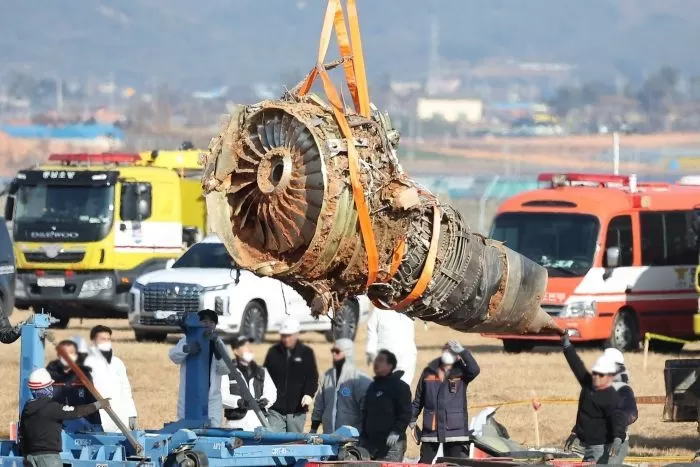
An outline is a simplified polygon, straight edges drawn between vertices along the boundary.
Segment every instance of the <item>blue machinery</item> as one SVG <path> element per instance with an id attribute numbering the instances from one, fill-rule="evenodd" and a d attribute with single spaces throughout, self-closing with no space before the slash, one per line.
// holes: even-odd
<path id="1" fill-rule="evenodd" d="M 80 429 L 66 426 L 62 435 L 63 449 L 61 456 L 65 465 L 77 467 L 128 467 L 145 466 L 150 467 L 261 466 L 304 465 L 306 461 L 341 460 L 359 459 L 361 450 L 354 446 L 359 432 L 352 427 L 342 427 L 331 435 L 325 435 L 270 432 L 261 427 L 252 432 L 228 429 L 208 428 L 208 390 L 210 345 L 215 345 L 219 352 L 223 351 L 225 360 L 230 360 L 220 339 L 208 336 L 195 313 L 188 313 L 185 319 L 185 327 L 188 344 L 198 342 L 201 348 L 198 353 L 188 355 L 186 363 L 185 419 L 167 424 L 160 430 L 137 430 L 130 433 L 131 443 L 124 434 L 102 433 L 99 427 L 81 425 Z M 20 386 L 20 411 L 31 397 L 26 382 L 32 370 L 44 366 L 44 342 L 50 319 L 49 315 L 36 314 L 22 327 L 21 338 Z M 0 465 L 22 467 L 23 461 L 16 442 L 8 440 L 0 440 Z"/>

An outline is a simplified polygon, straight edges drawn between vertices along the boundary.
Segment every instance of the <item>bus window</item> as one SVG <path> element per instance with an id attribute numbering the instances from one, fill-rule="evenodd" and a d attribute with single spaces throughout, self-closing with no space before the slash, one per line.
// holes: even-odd
<path id="1" fill-rule="evenodd" d="M 632 266 L 633 260 L 633 246 L 632 223 L 631 216 L 627 215 L 622 215 L 613 218 L 609 223 L 606 235 L 605 249 L 612 247 L 618 247 L 620 251 L 620 256 L 619 267 Z M 603 266 L 607 268 L 607 255 L 603 255 Z"/>
<path id="2" fill-rule="evenodd" d="M 642 264 L 654 266 L 673 265 L 691 265 L 697 263 L 698 251 L 693 238 L 692 229 L 692 211 L 670 211 L 668 212 L 640 212 L 640 220 L 642 243 Z"/>

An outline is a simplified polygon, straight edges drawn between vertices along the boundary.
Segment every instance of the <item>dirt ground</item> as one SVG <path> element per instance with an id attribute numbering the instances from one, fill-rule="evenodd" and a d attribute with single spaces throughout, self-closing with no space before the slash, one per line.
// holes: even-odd
<path id="1" fill-rule="evenodd" d="M 463 334 L 435 325 L 426 328 L 423 323 L 416 322 L 419 369 L 438 356 L 442 346 L 447 340 L 458 339 L 473 352 L 481 368 L 481 374 L 469 387 L 469 401 L 470 407 L 531 398 L 532 390 L 542 399 L 553 397 L 577 399 L 579 388 L 558 348 L 541 348 L 532 353 L 508 355 L 502 352 L 500 342 L 475 335 Z M 159 428 L 164 422 L 175 420 L 178 380 L 178 368 L 167 358 L 167 350 L 177 339 L 173 335 L 167 344 L 136 343 L 126 321 L 113 320 L 105 322 L 114 329 L 115 353 L 126 362 L 139 414 L 140 427 Z M 631 428 L 631 455 L 690 455 L 700 447 L 700 442 L 695 423 L 665 423 L 661 421 L 662 405 L 642 405 L 640 409 L 640 418 Z M 11 345 L 0 345 L 0 367 L 4 382 L 0 387 L 0 435 L 7 436 L 9 424 L 17 418 L 17 394 L 19 342 Z M 576 405 L 544 404 L 538 414 L 542 446 L 561 446 L 575 420 Z M 626 355 L 634 389 L 638 396 L 658 396 L 664 394 L 663 368 L 666 356 L 650 355 L 648 369 L 644 373 L 641 352 Z M 521 406 L 506 405 L 499 409 L 496 418 L 505 425 L 514 440 L 530 446 L 535 444 L 533 409 L 529 405 Z M 320 371 L 324 371 L 330 367 L 330 346 L 320 334 L 309 333 L 301 338 L 315 350 Z M 91 327 L 99 323 L 95 320 L 72 321 L 69 330 L 53 332 L 58 340 L 77 334 L 87 338 Z M 371 374 L 371 369 L 365 365 L 364 352 L 366 333 L 363 327 L 356 341 L 356 364 Z M 598 349 L 580 350 L 583 360 L 590 366 L 600 353 Z M 265 344 L 255 346 L 256 360 L 262 361 L 269 345 L 275 341 L 272 335 Z M 694 345 L 682 355 L 686 358 L 697 358 L 700 345 Z M 16 312 L 12 317 L 13 323 L 27 317 L 26 313 Z M 416 456 L 419 449 L 411 442 L 408 455 Z M 48 348 L 46 360 L 55 358 L 54 348 Z M 480 409 L 472 407 L 469 416 L 475 416 Z"/>

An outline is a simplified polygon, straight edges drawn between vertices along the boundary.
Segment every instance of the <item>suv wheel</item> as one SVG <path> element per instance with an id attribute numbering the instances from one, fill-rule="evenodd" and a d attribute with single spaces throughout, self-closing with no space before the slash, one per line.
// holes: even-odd
<path id="1" fill-rule="evenodd" d="M 162 343 L 166 341 L 167 337 L 167 333 L 154 332 L 134 331 L 136 342 L 153 342 Z"/>
<path id="2" fill-rule="evenodd" d="M 240 334 L 252 338 L 254 343 L 259 343 L 263 342 L 265 336 L 267 325 L 267 320 L 266 313 L 262 304 L 256 301 L 251 301 L 246 307 L 244 311 L 240 330 Z"/>

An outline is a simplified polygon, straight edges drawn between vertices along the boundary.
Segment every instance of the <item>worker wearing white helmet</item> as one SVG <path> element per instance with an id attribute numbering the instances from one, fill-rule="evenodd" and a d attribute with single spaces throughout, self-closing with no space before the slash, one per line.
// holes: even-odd
<path id="1" fill-rule="evenodd" d="M 263 365 L 268 370 L 277 390 L 277 399 L 270 409 L 268 419 L 273 431 L 303 433 L 308 412 L 313 402 L 313 398 L 318 388 L 319 376 L 316 363 L 315 355 L 312 348 L 299 341 L 300 323 L 292 318 L 285 318 L 281 324 L 280 329 L 280 342 L 269 349 Z"/>
<path id="2" fill-rule="evenodd" d="M 604 355 L 599 358 L 589 372 L 571 344 L 568 335 L 563 335 L 562 340 L 564 354 L 573 373 L 581 386 L 576 422 L 574 433 L 584 448 L 584 462 L 608 463 L 611 459 L 617 459 L 621 452 L 622 444 L 626 437 L 626 429 L 627 425 L 624 413 L 621 408 L 622 403 L 620 396 L 613 386 L 613 379 L 618 370 L 615 361 L 608 356 Z"/>
<path id="3" fill-rule="evenodd" d="M 63 405 L 53 400 L 53 381 L 47 370 L 43 368 L 38 368 L 31 373 L 28 380 L 28 386 L 32 394 L 33 399 L 26 404 L 22 411 L 20 422 L 20 447 L 21 453 L 32 467 L 62 467 L 63 464 L 59 454 L 62 450 L 61 435 L 63 421 L 85 417 L 101 409 L 109 406 L 108 401 L 104 400 L 85 405 L 75 406 Z"/>
<path id="4" fill-rule="evenodd" d="M 637 420 L 638 416 L 638 411 L 635 396 L 633 391 L 629 384 L 629 376 L 626 370 L 624 356 L 622 352 L 615 348 L 607 348 L 604 352 L 603 356 L 613 362 L 616 367 L 616 372 L 613 378 L 612 386 L 618 393 L 621 399 L 621 407 L 624 414 L 627 428 L 626 432 L 626 436 L 622 443 L 619 451 L 615 457 L 608 460 L 609 464 L 622 464 L 629 450 L 629 426 Z M 569 450 L 576 439 L 576 434 L 574 429 L 565 444 L 565 449 Z"/>

